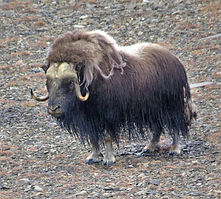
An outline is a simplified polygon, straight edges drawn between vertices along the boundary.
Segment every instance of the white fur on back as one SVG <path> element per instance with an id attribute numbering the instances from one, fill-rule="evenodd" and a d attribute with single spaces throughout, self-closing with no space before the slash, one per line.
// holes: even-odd
<path id="1" fill-rule="evenodd" d="M 119 50 L 131 55 L 136 56 L 140 55 L 140 51 L 141 53 L 144 47 L 145 48 L 149 46 L 152 46 L 159 47 L 159 45 L 150 43 L 139 43 L 129 46 L 122 46 L 118 47 L 118 51 Z"/>
<path id="2" fill-rule="evenodd" d="M 118 46 L 116 42 L 110 35 L 103 31 L 99 30 L 96 30 L 88 32 L 92 34 L 97 34 L 101 35 L 107 39 L 110 43 L 114 45 L 114 46 L 118 51 L 122 51 L 133 56 L 138 56 L 140 55 L 140 51 L 141 53 L 144 47 L 145 48 L 148 46 L 160 47 L 159 45 L 151 43 L 146 42 L 142 43 L 138 43 L 130 46 Z"/>

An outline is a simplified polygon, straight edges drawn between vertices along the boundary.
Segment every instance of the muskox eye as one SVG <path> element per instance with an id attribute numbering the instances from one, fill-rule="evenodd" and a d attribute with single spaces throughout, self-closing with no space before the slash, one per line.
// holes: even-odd
<path id="1" fill-rule="evenodd" d="M 72 90 L 75 88 L 74 83 L 74 81 L 70 80 L 68 83 L 68 87 L 71 91 Z"/>
<path id="2" fill-rule="evenodd" d="M 80 71 L 83 65 L 83 63 L 77 63 L 75 66 L 75 70 L 78 71 Z"/>
<path id="3" fill-rule="evenodd" d="M 83 79 L 83 73 L 85 65 L 84 63 L 77 63 L 75 66 L 75 70 L 76 70 L 79 81 L 80 83 Z"/>

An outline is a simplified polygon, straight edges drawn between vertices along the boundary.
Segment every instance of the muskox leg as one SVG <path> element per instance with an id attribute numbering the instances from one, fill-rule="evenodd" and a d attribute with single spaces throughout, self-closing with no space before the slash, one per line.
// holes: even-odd
<path id="1" fill-rule="evenodd" d="M 141 152 L 137 153 L 136 156 L 139 157 L 146 154 L 147 153 L 151 153 L 157 151 L 159 151 L 160 148 L 158 144 L 160 139 L 161 134 L 161 130 L 157 130 L 159 131 L 154 131 L 153 134 L 152 138 L 149 144 L 144 147 Z"/>
<path id="2" fill-rule="evenodd" d="M 178 132 L 174 132 L 173 137 L 173 142 L 171 147 L 169 151 L 169 155 L 177 155 L 181 153 L 181 152 L 180 137 Z"/>
<path id="3" fill-rule="evenodd" d="M 112 140 L 109 136 L 105 136 L 104 138 L 105 146 L 105 153 L 104 158 L 102 163 L 108 165 L 106 166 L 110 166 L 115 163 L 116 159 L 115 160 L 114 152 L 112 144 Z"/>
<path id="4" fill-rule="evenodd" d="M 161 129 L 160 131 L 154 132 L 153 131 L 153 136 L 150 143 L 148 144 L 150 145 L 145 146 L 144 149 L 147 148 L 147 150 L 149 150 L 151 152 L 159 151 L 160 148 L 158 144 L 160 139 L 161 133 Z"/>
<path id="5" fill-rule="evenodd" d="M 101 152 L 100 153 L 100 148 L 95 147 L 92 143 L 92 150 L 91 154 L 87 157 L 85 163 L 90 164 L 96 163 L 101 161 L 101 159 L 103 156 Z"/>

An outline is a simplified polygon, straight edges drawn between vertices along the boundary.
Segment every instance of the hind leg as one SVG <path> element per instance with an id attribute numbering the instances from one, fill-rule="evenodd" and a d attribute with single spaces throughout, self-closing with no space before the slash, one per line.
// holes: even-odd
<path id="1" fill-rule="evenodd" d="M 160 147 L 159 146 L 158 144 L 160 139 L 161 133 L 162 132 L 156 132 L 158 133 L 154 133 L 150 143 L 148 144 L 150 145 L 147 145 L 143 148 L 149 150 L 151 152 L 158 151 Z"/>
<path id="2" fill-rule="evenodd" d="M 169 151 L 169 155 L 179 155 L 181 152 L 180 137 L 178 132 L 174 132 L 173 138 L 173 142 L 171 147 Z"/>
<path id="3" fill-rule="evenodd" d="M 136 154 L 137 157 L 138 155 L 138 157 L 143 155 L 147 153 L 151 153 L 157 151 L 159 151 L 160 148 L 158 144 L 160 139 L 161 133 L 162 132 L 160 129 L 159 131 L 153 132 L 153 136 L 149 144 L 144 147 L 141 152 Z"/>
<path id="4" fill-rule="evenodd" d="M 150 143 L 148 147 L 150 151 L 155 152 L 153 151 L 158 151 L 160 148 L 158 144 L 159 142 L 162 131 L 161 130 L 157 132 L 154 132 L 153 136 Z"/>
<path id="5" fill-rule="evenodd" d="M 96 163 L 101 161 L 101 159 L 103 156 L 101 152 L 100 153 L 100 148 L 98 147 L 99 148 L 95 147 L 92 143 L 92 151 L 90 155 L 86 158 L 85 163 L 90 164 Z"/>

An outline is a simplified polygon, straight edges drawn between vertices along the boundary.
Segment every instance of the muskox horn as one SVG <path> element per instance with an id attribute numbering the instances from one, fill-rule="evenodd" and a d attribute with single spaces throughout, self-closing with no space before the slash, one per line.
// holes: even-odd
<path id="1" fill-rule="evenodd" d="M 89 92 L 87 91 L 85 96 L 83 97 L 80 90 L 80 85 L 79 85 L 77 73 L 75 69 L 73 69 L 74 81 L 75 90 L 77 98 L 81 101 L 86 101 L 87 100 L 89 96 Z"/>
<path id="2" fill-rule="evenodd" d="M 77 80 L 74 82 L 76 95 L 78 99 L 82 101 L 86 101 L 87 100 L 89 96 L 89 92 L 86 92 L 86 95 L 83 97 L 81 93 L 79 84 Z"/>
<path id="3" fill-rule="evenodd" d="M 32 88 L 31 90 L 30 93 L 31 91 L 31 96 L 34 100 L 39 101 L 45 101 L 49 99 L 49 95 L 47 93 L 47 96 L 43 97 L 38 97 L 34 94 Z"/>

